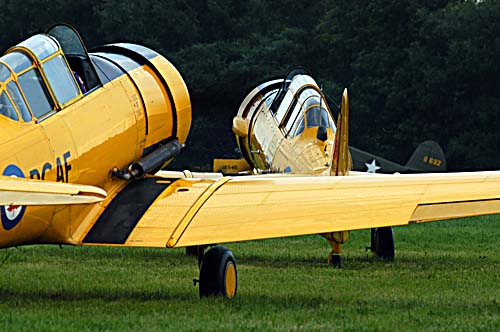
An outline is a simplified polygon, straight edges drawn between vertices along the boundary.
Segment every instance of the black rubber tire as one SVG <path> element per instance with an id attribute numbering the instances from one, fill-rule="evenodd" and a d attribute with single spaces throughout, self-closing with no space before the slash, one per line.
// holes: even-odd
<path id="1" fill-rule="evenodd" d="M 330 266 L 332 266 L 334 268 L 342 268 L 342 259 L 340 254 L 332 254 L 331 257 L 330 262 Z"/>
<path id="2" fill-rule="evenodd" d="M 381 227 L 371 229 L 371 250 L 375 255 L 388 261 L 394 261 L 395 252 L 394 235 L 392 227 Z"/>
<path id="3" fill-rule="evenodd" d="M 200 297 L 217 296 L 223 296 L 229 299 L 233 298 L 237 292 L 237 271 L 234 257 L 231 251 L 222 246 L 215 246 L 205 253 L 201 262 L 199 280 L 199 293 Z"/>

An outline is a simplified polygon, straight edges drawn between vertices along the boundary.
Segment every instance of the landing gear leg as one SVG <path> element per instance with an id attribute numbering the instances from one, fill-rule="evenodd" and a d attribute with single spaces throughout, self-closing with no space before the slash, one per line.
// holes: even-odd
<path id="1" fill-rule="evenodd" d="M 340 253 L 341 253 L 341 245 L 339 244 L 337 245 L 338 249 L 333 249 L 333 244 L 332 246 L 332 250 L 329 254 L 328 257 L 328 265 L 329 265 L 335 268 L 341 268 L 342 266 L 342 261 Z"/>
<path id="2" fill-rule="evenodd" d="M 201 259 L 199 281 L 199 291 L 200 297 L 217 296 L 223 296 L 230 299 L 237 295 L 237 270 L 234 257 L 231 251 L 222 246 L 215 246 L 206 252 Z"/>
<path id="3" fill-rule="evenodd" d="M 343 231 L 341 232 L 336 232 L 326 233 L 320 234 L 325 237 L 331 246 L 332 250 L 328 256 L 328 264 L 336 268 L 342 268 L 341 250 L 342 252 L 342 244 L 346 243 L 349 238 L 349 231 Z"/>
<path id="4" fill-rule="evenodd" d="M 198 254 L 198 247 L 200 246 L 189 246 L 185 248 L 186 254 L 188 256 L 197 256 Z"/>
<path id="5" fill-rule="evenodd" d="M 204 252 L 207 247 L 208 246 L 202 245 L 198 245 L 196 246 L 189 246 L 185 248 L 187 257 L 188 256 L 196 256 L 198 259 L 198 265 L 201 266 L 201 262 L 204 255 Z"/>
<path id="6" fill-rule="evenodd" d="M 369 248 L 375 255 L 388 261 L 394 261 L 395 252 L 394 237 L 392 227 L 380 227 L 371 229 L 371 247 Z"/>

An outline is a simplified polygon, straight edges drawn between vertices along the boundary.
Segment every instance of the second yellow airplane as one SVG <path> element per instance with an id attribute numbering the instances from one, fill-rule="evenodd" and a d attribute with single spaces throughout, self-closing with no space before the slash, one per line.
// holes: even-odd
<path id="1" fill-rule="evenodd" d="M 350 230 L 391 226 L 419 222 L 500 212 L 500 172 L 412 175 L 348 176 L 350 164 L 348 149 L 348 107 L 347 92 L 343 97 L 341 115 L 336 123 L 315 82 L 307 73 L 295 72 L 285 79 L 260 86 L 248 96 L 234 122 L 234 129 L 246 158 L 259 173 L 276 172 L 280 173 L 227 178 L 215 173 L 194 174 L 189 172 L 157 172 L 180 153 L 189 131 L 191 120 L 191 107 L 188 91 L 181 76 L 168 60 L 150 49 L 132 44 L 107 45 L 88 53 L 77 32 L 69 26 L 58 25 L 11 48 L 0 59 L 0 248 L 45 243 L 78 245 L 176 248 L 199 245 L 199 296 L 220 295 L 231 298 L 237 294 L 237 272 L 235 259 L 227 248 L 217 245 L 206 252 L 201 249 L 210 244 L 308 234 L 323 234 L 332 244 L 331 260 L 338 253 Z"/>

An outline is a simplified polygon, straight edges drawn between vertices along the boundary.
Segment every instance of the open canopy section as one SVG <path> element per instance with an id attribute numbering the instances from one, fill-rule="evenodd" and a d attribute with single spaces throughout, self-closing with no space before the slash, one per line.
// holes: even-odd
<path id="1" fill-rule="evenodd" d="M 86 92 L 90 91 L 102 85 L 99 79 L 93 63 L 91 61 L 86 48 L 80 35 L 72 26 L 65 24 L 59 24 L 50 28 L 47 32 L 47 34 L 55 38 L 61 46 L 69 64 L 76 74 L 81 78 L 83 85 L 82 89 Z"/>

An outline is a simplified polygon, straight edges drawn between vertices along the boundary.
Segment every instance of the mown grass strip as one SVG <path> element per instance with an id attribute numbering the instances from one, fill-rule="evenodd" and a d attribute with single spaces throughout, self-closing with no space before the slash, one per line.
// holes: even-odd
<path id="1" fill-rule="evenodd" d="M 498 216 L 483 217 L 407 226 L 395 229 L 396 247 L 396 262 L 389 263 L 378 260 L 365 250 L 369 240 L 369 231 L 353 231 L 350 242 L 345 246 L 343 269 L 332 269 L 325 264 L 329 246 L 320 236 L 310 236 L 227 244 L 236 256 L 239 275 L 238 295 L 232 302 L 217 298 L 199 299 L 197 288 L 193 287 L 191 280 L 197 277 L 198 270 L 195 258 L 184 256 L 184 250 L 120 248 L 34 246 L 9 249 L 0 253 L 0 260 L 8 252 L 9 256 L 0 268 L 0 331 L 124 331 L 128 330 L 159 331 L 171 330 L 208 331 L 268 331 L 317 331 L 332 330 L 355 331 L 500 331 L 500 220 Z"/>

